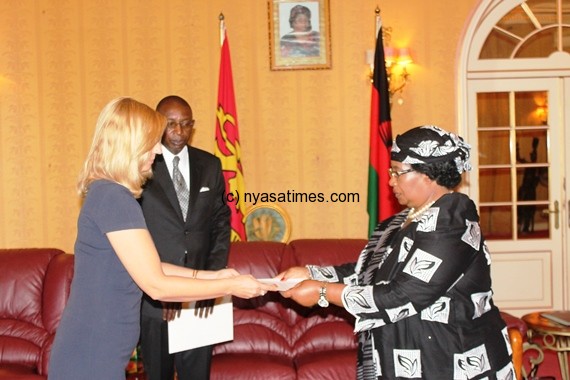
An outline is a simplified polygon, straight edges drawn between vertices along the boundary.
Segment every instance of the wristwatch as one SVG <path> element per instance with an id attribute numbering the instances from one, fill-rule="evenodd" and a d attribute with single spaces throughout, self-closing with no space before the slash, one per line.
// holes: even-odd
<path id="1" fill-rule="evenodd" d="M 326 283 L 323 283 L 319 291 L 319 298 L 317 302 L 318 305 L 322 307 L 328 307 L 329 305 L 329 301 L 327 300 L 326 293 L 327 295 Z"/>

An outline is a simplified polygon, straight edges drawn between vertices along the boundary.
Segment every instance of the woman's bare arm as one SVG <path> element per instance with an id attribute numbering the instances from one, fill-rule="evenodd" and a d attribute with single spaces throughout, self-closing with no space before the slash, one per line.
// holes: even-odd
<path id="1" fill-rule="evenodd" d="M 168 275 L 163 271 L 163 267 L 149 232 L 145 228 L 108 232 L 107 237 L 122 263 L 137 285 L 147 294 L 154 299 L 165 301 L 182 302 L 215 298 L 229 294 L 242 298 L 249 298 L 258 296 L 270 290 L 275 290 L 274 286 L 262 284 L 250 275 L 240 275 L 232 277 L 219 279 L 191 279 L 191 275 L 185 276 L 193 269 L 185 268 L 176 269 L 167 266 L 167 271 L 177 272 L 177 275 Z"/>

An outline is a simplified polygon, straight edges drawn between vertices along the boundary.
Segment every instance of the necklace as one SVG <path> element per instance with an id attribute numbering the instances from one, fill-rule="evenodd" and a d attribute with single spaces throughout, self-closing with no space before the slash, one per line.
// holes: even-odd
<path id="1" fill-rule="evenodd" d="M 416 211 L 415 208 L 411 208 L 409 213 L 407 216 L 407 220 L 412 220 L 417 221 L 419 217 L 427 211 L 435 202 L 436 201 L 431 201 Z"/>

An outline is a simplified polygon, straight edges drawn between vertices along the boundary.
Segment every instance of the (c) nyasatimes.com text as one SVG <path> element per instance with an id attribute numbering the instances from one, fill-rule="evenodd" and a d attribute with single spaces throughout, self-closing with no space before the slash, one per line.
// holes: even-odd
<path id="1" fill-rule="evenodd" d="M 244 193 L 236 192 L 225 194 L 226 202 L 230 203 L 239 202 L 242 197 L 245 202 L 254 205 L 258 203 L 344 203 L 360 203 L 360 193 L 344 192 L 332 192 L 327 195 L 327 194 L 320 192 L 297 192 L 293 190 L 288 190 L 285 192 L 259 192 L 255 193 L 245 192 Z"/>

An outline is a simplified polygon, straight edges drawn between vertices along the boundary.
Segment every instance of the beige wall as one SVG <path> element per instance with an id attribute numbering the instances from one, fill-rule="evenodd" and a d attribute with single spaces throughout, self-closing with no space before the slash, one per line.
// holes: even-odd
<path id="1" fill-rule="evenodd" d="M 144 0 L 4 0 L 0 4 L 0 247 L 55 246 L 72 252 L 80 203 L 75 191 L 75 179 L 87 151 L 98 112 L 107 101 L 118 96 L 131 96 L 152 106 L 164 96 L 175 92 L 191 102 L 197 122 L 193 145 L 212 152 L 219 62 L 218 14 L 223 11 L 228 26 L 247 192 L 354 192 L 360 195 L 360 203 L 338 204 L 281 203 L 292 219 L 292 238 L 365 237 L 367 228 L 366 199 L 370 85 L 366 78 L 365 51 L 374 47 L 374 10 L 377 4 L 381 7 L 384 24 L 393 27 L 393 46 L 410 45 L 415 62 L 410 69 L 412 81 L 405 90 L 403 106 L 395 105 L 392 114 L 394 133 L 420 124 L 434 123 L 456 131 L 456 91 L 455 68 L 461 34 L 477 1 L 331 0 L 332 70 L 277 72 L 269 70 L 267 0 Z"/>

